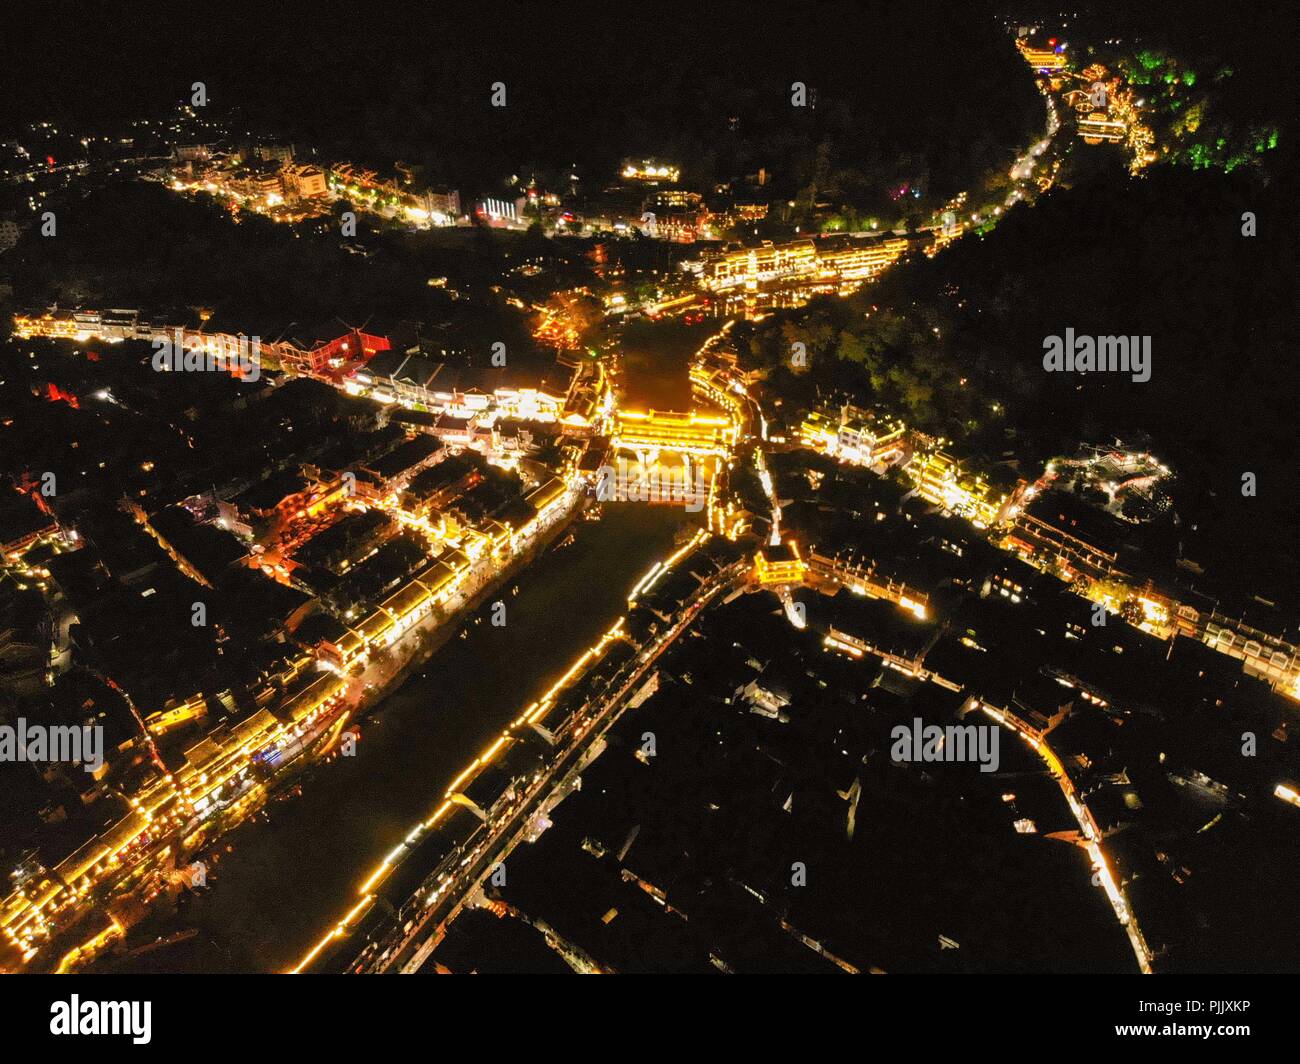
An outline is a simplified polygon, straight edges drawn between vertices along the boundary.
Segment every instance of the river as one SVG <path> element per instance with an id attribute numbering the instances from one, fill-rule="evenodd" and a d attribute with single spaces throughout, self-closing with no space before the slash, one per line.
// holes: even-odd
<path id="1" fill-rule="evenodd" d="M 367 873 L 440 801 L 445 787 L 525 706 L 537 698 L 626 608 L 626 593 L 653 563 L 672 551 L 675 534 L 689 518 L 682 508 L 616 504 L 605 506 L 600 522 L 577 521 L 572 544 L 551 549 L 495 596 L 506 602 L 506 625 L 493 627 L 487 606 L 466 623 L 466 638 L 454 637 L 397 690 L 385 697 L 363 723 L 355 757 L 337 757 L 305 774 L 299 792 L 271 804 L 264 813 L 225 836 L 207 856 L 209 889 L 183 899 L 177 911 L 151 918 L 147 931 L 164 937 L 197 932 L 182 940 L 129 958 L 104 958 L 95 970 L 208 972 L 281 971 L 292 966 L 350 905 Z"/>

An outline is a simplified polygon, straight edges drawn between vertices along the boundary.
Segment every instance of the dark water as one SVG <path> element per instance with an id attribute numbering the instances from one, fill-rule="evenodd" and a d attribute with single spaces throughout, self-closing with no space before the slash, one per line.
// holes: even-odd
<path id="1" fill-rule="evenodd" d="M 691 356 L 718 327 L 717 321 L 688 327 L 679 318 L 657 322 L 634 320 L 623 325 L 621 335 L 623 400 L 627 406 L 682 411 L 700 406 L 692 398 L 688 372 Z"/>
<path id="2" fill-rule="evenodd" d="M 165 936 L 189 927 L 199 930 L 193 938 L 107 967 L 130 970 L 199 971 L 281 971 L 292 966 L 357 899 L 357 886 L 414 825 L 436 808 L 447 785 L 524 707 L 543 693 L 626 608 L 626 594 L 653 562 L 672 551 L 674 534 L 688 517 L 682 509 L 625 504 L 606 506 L 602 521 L 575 523 L 576 542 L 543 555 L 498 596 L 507 604 L 507 625 L 493 628 L 481 609 L 482 623 L 469 622 L 467 639 L 453 638 L 364 725 L 355 758 L 338 758 L 312 771 L 299 795 L 270 806 L 267 817 L 222 839 L 215 863 L 208 857 L 210 890 L 200 897 L 186 899 L 180 912 L 149 930 Z"/>

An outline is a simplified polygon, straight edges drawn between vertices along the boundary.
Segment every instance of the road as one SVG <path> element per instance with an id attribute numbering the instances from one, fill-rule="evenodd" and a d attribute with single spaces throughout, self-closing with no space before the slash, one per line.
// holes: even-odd
<path id="1" fill-rule="evenodd" d="M 1058 785 L 1078 825 L 1094 869 L 1094 881 L 1103 887 L 1118 920 L 1123 927 L 1132 947 L 1139 969 L 1144 974 L 1151 974 L 1153 957 L 1121 886 L 1107 864 L 1101 845 L 1103 836 L 1091 812 L 1078 796 L 1074 785 L 1060 760 L 1041 734 L 1027 726 L 1012 713 L 981 703 L 978 708 L 1002 725 L 1014 731 L 1039 754 Z"/>

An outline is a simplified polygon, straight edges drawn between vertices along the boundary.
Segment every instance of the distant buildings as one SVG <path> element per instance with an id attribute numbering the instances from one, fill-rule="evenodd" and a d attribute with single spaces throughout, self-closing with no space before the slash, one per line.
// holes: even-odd
<path id="1" fill-rule="evenodd" d="M 1016 41 L 1016 45 L 1025 61 L 1036 71 L 1047 73 L 1053 73 L 1064 69 L 1066 65 L 1066 58 L 1064 54 L 1064 46 L 1042 48 L 1031 46 L 1026 38 L 1022 37 Z"/>
<path id="2" fill-rule="evenodd" d="M 20 311 L 14 316 L 14 333 L 21 338 L 39 337 L 87 342 L 94 340 L 112 343 L 130 340 L 179 342 L 184 350 L 235 358 L 249 350 L 250 336 L 221 329 L 203 315 L 183 320 L 144 316 L 138 309 L 53 309 Z M 259 367 L 325 379 L 389 347 L 389 339 L 353 329 L 329 338 L 312 339 L 256 337 Z"/>
<path id="3" fill-rule="evenodd" d="M 434 220 L 441 218 L 451 221 L 458 219 L 462 213 L 459 193 L 453 189 L 432 189 L 424 193 L 425 206 Z"/>
<path id="4" fill-rule="evenodd" d="M 714 291 L 745 290 L 754 291 L 774 287 L 823 287 L 834 290 L 872 278 L 897 261 L 911 246 L 906 237 L 862 237 L 840 236 L 815 240 L 810 238 L 782 244 L 765 243 L 755 248 L 741 248 L 708 255 L 702 264 L 700 276 L 702 285 Z"/>
<path id="5" fill-rule="evenodd" d="M 318 380 L 279 380 L 256 391 L 222 378 L 153 373 L 144 350 L 152 340 L 217 352 L 247 339 L 208 309 L 153 316 L 136 309 L 52 308 L 14 315 L 18 338 L 55 338 L 92 345 L 84 356 L 50 359 L 59 437 L 122 466 L 105 505 L 60 490 L 64 529 L 45 507 L 30 475 L 18 490 L 0 489 L 0 693 L 52 691 L 61 658 L 99 670 L 123 702 L 124 743 L 113 737 L 111 817 L 95 810 L 96 821 L 0 902 L 0 940 L 22 952 L 46 940 L 46 922 L 93 888 L 163 857 L 174 832 L 223 831 L 257 803 L 262 783 L 284 766 L 319 749 L 325 735 L 336 735 L 361 690 L 352 675 L 440 610 L 457 608 L 533 544 L 536 531 L 564 518 L 579 497 L 569 486 L 579 449 L 567 431 L 589 432 L 605 396 L 602 374 L 590 361 L 534 371 L 522 354 L 509 367 L 460 367 L 392 350 L 388 338 L 339 325 L 338 332 L 281 334 L 260 343 L 268 368 Z M 155 457 L 134 441 L 112 456 L 115 390 L 150 397 L 148 428 L 219 409 L 240 460 L 207 465 L 179 448 L 178 481 L 156 489 Z M 510 419 L 513 449 L 445 457 L 452 445 L 491 444 L 494 425 Z M 340 398 L 325 383 L 393 401 L 392 410 Z M 79 422 L 105 428 L 99 436 L 64 437 L 61 426 Z M 102 357 L 98 344 L 138 342 L 127 358 Z M 8 607 L 9 589 L 41 609 L 28 616 Z M 395 666 L 415 648 L 406 645 L 384 662 Z M 80 466 L 58 467 L 60 489 Z M 90 704 L 84 697 L 68 698 L 80 713 Z"/>
<path id="6" fill-rule="evenodd" d="M 325 198 L 330 195 L 325 172 L 319 167 L 312 165 L 300 165 L 290 163 L 281 170 L 281 178 L 285 195 L 298 200 Z"/>
<path id="7" fill-rule="evenodd" d="M 16 222 L 7 219 L 0 221 L 0 255 L 17 245 L 22 232 Z"/>
<path id="8" fill-rule="evenodd" d="M 261 160 L 282 165 L 291 164 L 294 158 L 293 145 L 264 143 L 253 148 L 252 155 Z"/>
<path id="9" fill-rule="evenodd" d="M 267 206 L 274 206 L 278 200 L 282 200 L 284 188 L 281 181 L 280 170 L 278 164 L 262 162 L 239 167 L 229 172 L 224 184 L 230 193 L 248 200 L 263 200 Z"/>
<path id="10" fill-rule="evenodd" d="M 394 177 L 384 177 L 372 170 L 356 167 L 344 161 L 330 167 L 327 176 L 328 187 L 335 195 L 351 198 L 379 213 L 397 215 L 417 224 L 443 226 L 455 224 L 461 215 L 459 194 L 453 189 L 420 189 L 414 186 L 407 170 L 404 181 Z"/>
<path id="11" fill-rule="evenodd" d="M 678 243 L 691 243 L 707 235 L 706 229 L 711 215 L 704 205 L 702 196 L 698 193 L 675 189 L 658 191 L 646 197 L 642 209 L 643 225 L 650 230 L 649 234 L 660 239 Z"/>
<path id="12" fill-rule="evenodd" d="M 476 202 L 474 211 L 475 215 L 488 225 L 509 228 L 523 228 L 526 224 L 523 217 L 525 199 L 505 200 L 492 197 L 486 197 Z"/>
<path id="13" fill-rule="evenodd" d="M 203 146 L 177 149 L 165 174 L 166 181 L 175 191 L 206 192 L 230 198 L 246 208 L 281 221 L 294 222 L 322 214 L 331 200 L 345 199 L 360 209 L 422 227 L 455 225 L 461 217 L 459 193 L 446 188 L 422 188 L 415 185 L 408 167 L 396 178 L 341 162 L 326 166 L 295 162 L 291 148 L 267 144 L 234 156 L 216 158 Z"/>
<path id="14" fill-rule="evenodd" d="M 629 160 L 625 162 L 621 171 L 623 180 L 650 184 L 667 183 L 676 183 L 680 177 L 680 169 L 676 166 L 651 159 L 636 161 Z"/>

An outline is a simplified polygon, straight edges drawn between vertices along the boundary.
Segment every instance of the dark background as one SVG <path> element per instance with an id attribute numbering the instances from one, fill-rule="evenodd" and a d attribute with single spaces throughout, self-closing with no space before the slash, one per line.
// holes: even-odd
<path id="1" fill-rule="evenodd" d="M 11 120 L 51 119 L 109 123 L 163 111 L 188 99 L 193 81 L 206 84 L 211 112 L 255 132 L 279 133 L 327 153 L 386 165 L 398 158 L 425 165 L 431 178 L 484 192 L 524 165 L 606 182 L 624 155 L 661 155 L 687 164 L 684 180 L 705 184 L 766 165 L 790 189 L 806 183 L 820 166 L 821 188 L 850 197 L 898 174 L 954 192 L 974 170 L 1002 164 L 1001 149 L 1041 122 L 1041 106 L 1006 37 L 983 3 L 665 3 L 650 5 L 523 4 L 506 1 L 484 5 L 319 3 L 307 5 L 52 3 L 15 7 L 9 51 L 0 73 Z M 789 89 L 795 80 L 807 84 L 816 106 L 792 110 Z M 506 83 L 508 107 L 490 107 L 491 84 Z"/>

